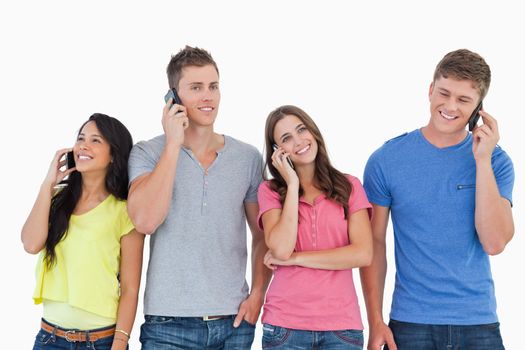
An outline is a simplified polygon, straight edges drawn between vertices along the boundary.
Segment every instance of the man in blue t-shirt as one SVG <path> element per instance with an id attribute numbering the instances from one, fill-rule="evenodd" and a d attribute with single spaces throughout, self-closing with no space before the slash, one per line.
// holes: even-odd
<path id="1" fill-rule="evenodd" d="M 368 197 L 375 207 L 372 222 L 374 238 L 374 259 L 370 266 L 360 271 L 370 325 L 369 350 L 379 350 L 384 343 L 386 349 L 415 349 L 420 350 L 449 348 L 503 350 L 496 309 L 496 302 L 488 255 L 500 254 L 513 236 L 514 230 L 511 206 L 514 177 L 513 165 L 508 155 L 497 145 L 499 135 L 497 121 L 482 108 L 479 113 L 482 122 L 470 132 L 466 130 L 469 120 L 487 93 L 491 77 L 490 68 L 482 57 L 466 49 L 447 53 L 437 66 L 429 89 L 430 119 L 427 125 L 388 141 L 371 155 L 365 169 L 364 184 Z M 387 223 L 391 211 L 395 242 L 396 277 L 389 326 L 383 321 L 382 310 L 384 287 L 387 266 L 385 246 Z"/>

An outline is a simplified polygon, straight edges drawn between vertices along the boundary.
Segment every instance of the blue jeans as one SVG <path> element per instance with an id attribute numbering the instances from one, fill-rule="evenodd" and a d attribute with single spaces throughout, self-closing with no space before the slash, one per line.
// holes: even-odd
<path id="1" fill-rule="evenodd" d="M 141 327 L 140 340 L 143 350 L 193 349 L 222 349 L 226 350 L 241 349 L 250 349 L 255 335 L 255 326 L 243 320 L 238 328 L 233 328 L 234 315 L 229 316 L 218 320 L 205 321 L 201 318 L 197 317 L 174 317 L 145 315 L 145 322 Z"/>
<path id="2" fill-rule="evenodd" d="M 113 335 L 93 341 L 79 342 L 70 342 L 64 338 L 55 335 L 54 332 L 48 332 L 41 328 L 36 337 L 33 350 L 110 350 L 113 342 Z M 94 330 L 92 331 L 98 331 L 114 327 L 112 326 Z M 66 329 L 55 326 L 55 327 L 66 331 L 71 329 Z M 50 322 L 43 321 L 53 326 Z"/>
<path id="3" fill-rule="evenodd" d="M 390 320 L 389 325 L 393 333 L 398 350 L 484 350 L 503 350 L 504 348 L 499 328 L 499 323 L 495 323 L 482 325 L 462 326 L 448 325 L 432 325 L 402 322 L 394 320 Z"/>
<path id="4" fill-rule="evenodd" d="M 359 330 L 320 331 L 314 331 L 298 330 L 275 326 L 268 324 L 263 324 L 262 348 L 279 350 L 290 349 L 312 349 L 319 350 L 323 349 L 344 350 L 359 350 L 363 349 L 363 332 Z"/>

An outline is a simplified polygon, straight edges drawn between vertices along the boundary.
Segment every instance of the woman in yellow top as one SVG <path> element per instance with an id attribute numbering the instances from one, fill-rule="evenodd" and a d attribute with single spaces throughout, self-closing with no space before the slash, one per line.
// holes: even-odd
<path id="1" fill-rule="evenodd" d="M 122 123 L 114 118 L 98 113 L 93 115 L 82 125 L 73 148 L 62 149 L 56 152 L 33 207 L 22 229 L 22 239 L 26 252 L 33 254 L 41 252 L 36 271 L 37 283 L 33 297 L 36 304 L 43 303 L 44 313 L 40 330 L 35 340 L 34 349 L 126 349 L 136 313 L 141 270 L 144 236 L 136 231 L 127 214 L 126 203 L 128 188 L 127 161 L 133 143 L 130 133 Z M 64 155 L 72 150 L 76 166 L 65 170 L 60 170 L 66 165 Z M 67 185 L 57 191 L 57 187 L 67 175 Z"/>

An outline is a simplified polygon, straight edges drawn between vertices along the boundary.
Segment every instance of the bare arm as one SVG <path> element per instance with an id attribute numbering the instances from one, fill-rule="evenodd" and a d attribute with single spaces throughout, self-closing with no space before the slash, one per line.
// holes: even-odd
<path id="1" fill-rule="evenodd" d="M 136 313 L 140 284 L 142 265 L 144 239 L 144 235 L 134 230 L 121 238 L 121 244 L 120 281 L 121 290 L 117 318 L 116 329 L 122 330 L 130 335 L 132 329 Z M 112 350 L 126 349 L 129 340 L 127 336 L 121 332 L 116 332 L 112 346 Z"/>
<path id="2" fill-rule="evenodd" d="M 390 330 L 383 320 L 383 302 L 385 281 L 387 269 L 386 248 L 386 233 L 390 210 L 388 207 L 379 206 L 374 204 L 373 207 L 374 214 L 372 220 L 373 252 L 374 252 L 371 265 L 360 269 L 361 280 L 370 330 L 368 350 L 380 350 L 383 344 L 388 344 L 389 349 L 397 349 L 393 340 L 393 336 Z"/>
<path id="3" fill-rule="evenodd" d="M 298 223 L 299 193 L 299 180 L 297 175 L 285 159 L 287 155 L 282 149 L 277 149 L 272 156 L 272 163 L 283 177 L 287 184 L 287 190 L 282 209 L 273 209 L 266 212 L 262 215 L 265 241 L 267 246 L 271 251 L 274 257 L 283 260 L 288 260 L 295 248 L 297 237 Z"/>
<path id="4" fill-rule="evenodd" d="M 265 258 L 266 265 L 280 265 L 284 266 L 295 265 L 312 268 L 332 270 L 339 270 L 350 269 L 356 267 L 368 266 L 372 260 L 372 248 L 373 250 L 371 227 L 367 209 L 362 209 L 350 215 L 348 222 L 348 232 L 350 244 L 342 247 L 317 251 L 294 252 L 288 260 L 284 261 L 274 258 L 272 252 L 268 253 Z"/>
<path id="5" fill-rule="evenodd" d="M 184 131 L 187 127 L 188 123 L 184 107 L 177 105 L 171 108 L 171 99 L 164 108 L 162 122 L 166 138 L 165 147 L 157 164 L 151 173 L 144 174 L 138 177 L 132 182 L 129 193 L 127 205 L 129 214 L 137 230 L 147 234 L 151 234 L 162 224 L 166 217 L 172 198 L 172 194 L 177 164 L 181 146 L 184 140 Z"/>
<path id="6" fill-rule="evenodd" d="M 496 120 L 486 112 L 482 111 L 480 113 L 483 119 L 483 125 L 475 129 L 473 133 L 473 151 L 476 162 L 476 184 L 475 207 L 475 223 L 480 241 L 486 253 L 492 255 L 500 254 L 504 249 L 507 243 L 512 239 L 514 232 L 514 224 L 510 202 L 505 198 L 501 197 L 493 171 L 491 163 L 491 159 L 492 153 L 499 139 L 499 133 Z"/>
<path id="7" fill-rule="evenodd" d="M 72 148 L 62 149 L 57 151 L 51 163 L 45 179 L 40 188 L 39 192 L 32 209 L 22 229 L 21 238 L 25 251 L 33 255 L 38 253 L 44 248 L 48 234 L 50 209 L 51 205 L 51 200 L 54 193 L 54 186 L 60 182 L 65 177 L 75 170 L 75 167 L 61 172 L 60 167 L 65 166 L 65 161 L 60 161 L 60 158 Z"/>
<path id="8" fill-rule="evenodd" d="M 252 247 L 251 258 L 252 274 L 251 289 L 249 297 L 241 304 L 238 314 L 234 322 L 234 326 L 238 326 L 243 318 L 248 322 L 252 324 L 256 323 L 259 317 L 260 311 L 264 301 L 264 296 L 272 274 L 270 270 L 265 267 L 263 263 L 263 258 L 267 248 L 264 239 L 264 234 L 259 228 L 257 224 L 257 217 L 259 208 L 257 203 L 245 203 L 245 211 L 247 220 L 252 236 Z"/>

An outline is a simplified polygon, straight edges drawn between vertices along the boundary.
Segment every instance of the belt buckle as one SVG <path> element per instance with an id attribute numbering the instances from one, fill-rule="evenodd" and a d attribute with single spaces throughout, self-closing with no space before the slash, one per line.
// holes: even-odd
<path id="1" fill-rule="evenodd" d="M 217 317 L 216 315 L 216 317 L 210 316 L 204 316 L 202 317 L 203 321 L 211 321 L 221 319 L 221 317 Z"/>
<path id="2" fill-rule="evenodd" d="M 69 330 L 65 332 L 65 339 L 69 342 L 76 342 L 76 340 L 70 339 L 69 336 L 70 334 L 75 335 L 76 333 L 76 331 L 74 330 Z"/>

